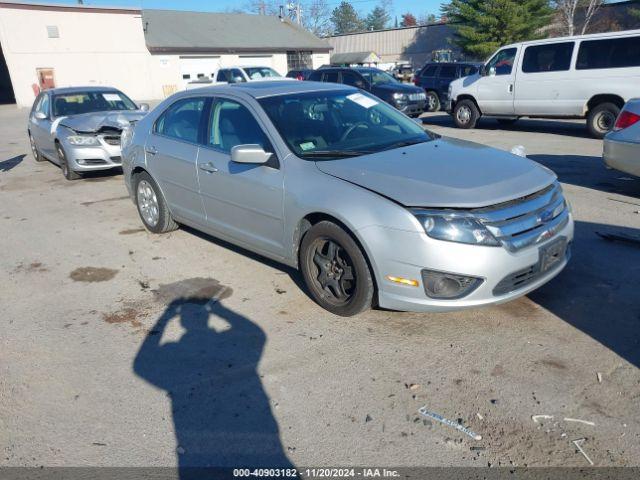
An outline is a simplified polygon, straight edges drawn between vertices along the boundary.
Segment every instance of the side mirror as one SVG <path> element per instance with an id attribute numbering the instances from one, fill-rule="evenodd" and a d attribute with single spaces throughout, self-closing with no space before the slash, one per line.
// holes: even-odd
<path id="1" fill-rule="evenodd" d="M 143 112 L 148 112 L 150 108 L 148 103 L 143 103 L 139 105 L 139 109 Z"/>
<path id="2" fill-rule="evenodd" d="M 44 120 L 48 118 L 47 115 L 42 112 L 37 111 L 34 115 L 35 118 L 39 120 Z"/>
<path id="3" fill-rule="evenodd" d="M 488 75 L 491 76 L 495 76 L 496 74 L 496 68 L 494 67 L 490 67 L 489 70 Z"/>
<path id="4" fill-rule="evenodd" d="M 251 164 L 263 164 L 267 163 L 273 154 L 271 153 L 265 152 L 261 145 L 255 144 L 246 144 L 244 145 L 237 145 L 231 148 L 231 160 L 236 163 Z"/>

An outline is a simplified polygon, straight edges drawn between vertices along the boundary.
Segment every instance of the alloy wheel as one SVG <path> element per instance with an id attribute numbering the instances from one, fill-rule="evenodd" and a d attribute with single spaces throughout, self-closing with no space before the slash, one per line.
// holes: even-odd
<path id="1" fill-rule="evenodd" d="M 156 194 L 150 183 L 146 180 L 142 180 L 138 183 L 137 190 L 137 201 L 140 212 L 143 219 L 148 225 L 153 227 L 156 226 L 159 220 L 159 206 Z"/>
<path id="2" fill-rule="evenodd" d="M 313 256 L 313 262 L 316 268 L 314 278 L 314 282 L 318 288 L 322 291 L 326 300 L 331 303 L 337 306 L 347 304 L 355 293 L 356 285 L 355 269 L 351 259 L 347 253 L 338 243 L 331 239 L 325 238 L 318 238 L 312 246 Z"/>

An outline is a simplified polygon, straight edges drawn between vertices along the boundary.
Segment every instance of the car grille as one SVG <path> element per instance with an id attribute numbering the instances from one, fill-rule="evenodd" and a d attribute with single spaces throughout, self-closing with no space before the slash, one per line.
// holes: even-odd
<path id="1" fill-rule="evenodd" d="M 409 94 L 409 100 L 413 101 L 417 101 L 426 100 L 426 94 L 424 93 L 411 93 L 413 94 Z"/>
<path id="2" fill-rule="evenodd" d="M 120 144 L 121 139 L 120 135 L 105 135 L 102 137 L 106 144 L 113 145 L 119 146 Z"/>
<path id="3" fill-rule="evenodd" d="M 546 241 L 554 236 L 567 225 L 569 218 L 569 209 L 558 182 L 554 182 L 552 185 L 536 193 L 495 206 L 471 210 L 472 215 L 486 226 L 489 231 L 510 251 L 516 251 Z"/>

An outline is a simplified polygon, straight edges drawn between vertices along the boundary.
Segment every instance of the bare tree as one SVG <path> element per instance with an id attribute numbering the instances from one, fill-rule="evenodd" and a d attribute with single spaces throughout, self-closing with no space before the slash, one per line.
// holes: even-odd
<path id="1" fill-rule="evenodd" d="M 561 18 L 562 29 L 562 33 L 569 36 L 575 35 L 578 28 L 576 24 L 576 15 L 580 10 L 584 11 L 582 26 L 580 30 L 580 34 L 585 34 L 594 16 L 603 4 L 603 0 L 556 0 L 555 3 Z"/>
<path id="2" fill-rule="evenodd" d="M 313 33 L 318 36 L 325 36 L 330 34 L 332 29 L 331 20 L 331 10 L 327 1 L 328 0 L 313 0 L 303 5 L 303 10 L 302 23 L 304 27 Z"/>

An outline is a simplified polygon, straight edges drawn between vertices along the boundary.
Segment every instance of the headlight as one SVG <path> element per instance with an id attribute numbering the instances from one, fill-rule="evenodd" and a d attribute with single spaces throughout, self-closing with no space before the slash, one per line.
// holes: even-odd
<path id="1" fill-rule="evenodd" d="M 67 141 L 72 145 L 83 146 L 98 146 L 99 144 L 97 137 L 93 136 L 76 135 L 72 135 L 67 137 Z"/>
<path id="2" fill-rule="evenodd" d="M 121 135 L 121 150 L 123 151 L 130 145 L 133 138 L 133 125 L 129 124 L 122 130 Z"/>
<path id="3" fill-rule="evenodd" d="M 399 105 L 405 105 L 408 101 L 408 97 L 406 94 L 400 93 L 393 93 L 393 98 L 396 104 Z"/>
<path id="4" fill-rule="evenodd" d="M 467 214 L 454 212 L 448 213 L 414 211 L 413 213 L 423 226 L 427 235 L 435 239 L 468 244 L 491 246 L 499 246 L 500 243 L 479 220 Z"/>

